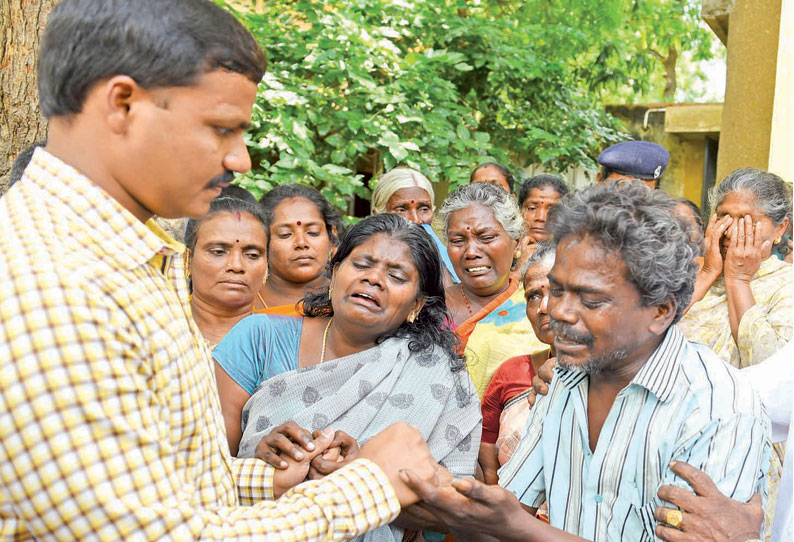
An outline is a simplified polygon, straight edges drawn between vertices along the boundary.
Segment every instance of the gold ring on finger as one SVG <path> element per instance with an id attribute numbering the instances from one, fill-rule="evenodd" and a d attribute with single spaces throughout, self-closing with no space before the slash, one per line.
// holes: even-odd
<path id="1" fill-rule="evenodd" d="M 680 528 L 682 524 L 683 516 L 681 510 L 671 510 L 667 512 L 665 522 L 673 527 Z"/>

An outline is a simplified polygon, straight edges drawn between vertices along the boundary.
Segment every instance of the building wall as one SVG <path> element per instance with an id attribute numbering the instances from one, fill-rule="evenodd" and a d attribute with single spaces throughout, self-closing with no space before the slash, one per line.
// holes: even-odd
<path id="1" fill-rule="evenodd" d="M 663 175 L 660 184 L 660 189 L 674 197 L 685 197 L 701 207 L 703 192 L 702 188 L 706 141 L 706 136 L 701 134 L 689 135 L 685 137 L 669 132 L 666 127 L 666 117 L 670 108 L 681 108 L 680 104 L 647 104 L 643 105 L 607 105 L 607 111 L 614 116 L 623 121 L 634 139 L 655 142 L 665 147 L 670 154 L 670 162 Z M 708 128 L 719 132 L 719 126 Z M 720 137 L 715 132 L 714 137 Z"/>
<path id="2" fill-rule="evenodd" d="M 794 108 L 792 104 L 794 91 L 794 81 L 791 74 L 794 69 L 794 0 L 783 0 L 781 9 L 779 39 L 775 85 L 775 94 L 772 118 L 769 157 L 769 170 L 776 173 L 789 182 L 794 182 L 794 153 L 791 148 L 794 143 Z"/>

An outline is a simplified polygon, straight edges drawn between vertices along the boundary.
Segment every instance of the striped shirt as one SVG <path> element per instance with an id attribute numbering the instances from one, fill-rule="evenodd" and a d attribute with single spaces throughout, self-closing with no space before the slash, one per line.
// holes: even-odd
<path id="1" fill-rule="evenodd" d="M 150 222 L 146 227 L 101 189 L 66 164 L 38 148 L 21 180 L 0 201 L 0 445 L 0 540 L 251 540 L 317 541 L 346 539 L 395 519 L 400 505 L 386 476 L 373 462 L 359 460 L 320 481 L 307 482 L 272 502 L 273 469 L 260 460 L 230 458 L 210 355 L 190 315 L 181 247 Z"/>
<path id="2" fill-rule="evenodd" d="M 687 482 L 677 477 L 669 467 L 670 460 L 684 461 L 706 472 L 726 496 L 746 502 L 757 490 L 766 498 L 765 473 L 770 462 L 769 422 L 757 395 L 746 382 L 740 380 L 737 371 L 722 361 L 709 349 L 685 340 L 676 326 L 668 330 L 663 341 L 627 387 L 619 392 L 602 428 L 594 452 L 590 451 L 587 418 L 588 376 L 582 372 L 558 368 L 547 397 L 540 398 L 532 410 L 526 431 L 512 458 L 499 472 L 500 484 L 512 492 L 526 505 L 536 508 L 547 499 L 551 524 L 570 533 L 595 541 L 637 541 L 656 540 L 653 510 L 662 503 L 655 494 L 662 484 L 675 484 L 689 489 Z"/>

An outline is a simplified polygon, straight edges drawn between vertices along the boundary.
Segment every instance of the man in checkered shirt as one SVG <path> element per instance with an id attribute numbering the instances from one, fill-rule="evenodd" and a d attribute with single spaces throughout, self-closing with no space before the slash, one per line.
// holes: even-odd
<path id="1" fill-rule="evenodd" d="M 292 487 L 307 474 L 309 460 L 331 443 L 332 431 L 317 438 L 315 452 L 288 470 L 276 472 L 261 460 L 230 458 L 210 356 L 190 317 L 182 247 L 153 224 L 150 217 L 200 217 L 236 172 L 246 172 L 251 165 L 243 139 L 266 59 L 253 38 L 231 15 L 206 0 L 64 0 L 53 10 L 45 32 L 39 60 L 40 106 L 50 123 L 48 145 L 36 150 L 21 180 L 0 200 L 0 426 L 0 540 L 250 540 L 342 540 L 390 522 L 417 497 L 399 480 L 399 469 L 406 468 L 434 477 L 437 467 L 418 431 L 402 423 L 391 427 L 362 446 L 359 458 L 325 478 Z"/>

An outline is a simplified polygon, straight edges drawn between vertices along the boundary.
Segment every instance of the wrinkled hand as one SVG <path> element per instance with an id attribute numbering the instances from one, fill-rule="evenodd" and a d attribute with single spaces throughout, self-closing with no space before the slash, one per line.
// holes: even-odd
<path id="1" fill-rule="evenodd" d="M 680 529 L 665 525 L 667 514 L 672 508 L 660 507 L 655 509 L 654 516 L 660 523 L 656 530 L 656 535 L 668 542 L 693 542 L 697 541 L 730 542 L 741 542 L 759 537 L 764 515 L 759 494 L 755 494 L 749 502 L 743 503 L 724 496 L 706 474 L 684 462 L 673 462 L 671 466 L 672 470 L 691 485 L 696 494 L 679 487 L 670 485 L 662 486 L 657 493 L 660 498 L 677 506 L 682 510 L 683 520 Z"/>
<path id="2" fill-rule="evenodd" d="M 337 430 L 334 435 L 334 438 L 325 452 L 315 457 L 311 462 L 311 467 L 308 474 L 309 479 L 318 479 L 322 478 L 355 460 L 359 456 L 360 450 L 357 442 L 353 437 L 342 431 Z M 314 432 L 313 436 L 317 438 L 321 435 L 319 430 Z"/>
<path id="3" fill-rule="evenodd" d="M 510 535 L 519 535 L 522 529 L 510 527 L 516 522 L 536 521 L 526 512 L 513 494 L 497 485 L 490 486 L 472 479 L 455 479 L 449 484 L 435 484 L 418 478 L 411 471 L 403 471 L 403 480 L 421 499 L 417 507 L 425 509 L 445 525 L 458 541 L 482 541 L 507 540 Z"/>
<path id="4" fill-rule="evenodd" d="M 313 459 L 327 450 L 334 438 L 334 429 L 327 428 L 315 439 L 310 443 L 313 451 L 302 453 L 302 460 L 296 460 L 292 457 L 288 455 L 284 455 L 282 461 L 287 464 L 286 468 L 277 468 L 274 473 L 273 484 L 273 490 L 275 498 L 279 498 L 284 493 L 291 488 L 305 481 L 307 477 Z"/>
<path id="5" fill-rule="evenodd" d="M 547 360 L 538 370 L 532 381 L 533 393 L 529 393 L 528 400 L 531 406 L 533 406 L 538 396 L 545 395 L 547 394 L 554 375 L 554 369 L 557 363 L 556 357 L 552 357 Z"/>
<path id="6" fill-rule="evenodd" d="M 723 275 L 726 282 L 734 281 L 749 282 L 760 267 L 763 260 L 769 255 L 772 243 L 768 240 L 764 240 L 761 234 L 761 222 L 753 223 L 752 218 L 747 215 L 738 220 L 731 228 L 729 233 L 730 239 L 723 266 Z"/>
<path id="7" fill-rule="evenodd" d="M 442 475 L 445 469 L 441 468 L 431 454 L 423 436 L 416 426 L 411 426 L 401 421 L 388 427 L 373 437 L 361 447 L 359 457 L 370 460 L 379 466 L 387 477 L 392 485 L 402 508 L 418 502 L 419 498 L 404 482 L 401 478 L 399 472 L 404 469 L 409 469 L 414 472 L 416 477 L 423 480 L 433 480 Z"/>
<path id="8" fill-rule="evenodd" d="M 308 453 L 315 452 L 315 444 L 311 433 L 299 426 L 294 421 L 289 421 L 275 428 L 261 439 L 255 450 L 255 457 L 263 460 L 278 469 L 285 469 L 289 466 L 285 459 L 289 457 L 296 461 L 302 461 Z"/>
<path id="9" fill-rule="evenodd" d="M 723 259 L 720 250 L 720 242 L 733 221 L 731 215 L 725 215 L 718 220 L 716 214 L 711 216 L 704 235 L 704 245 L 705 245 L 703 266 L 701 272 L 708 276 L 712 282 L 723 273 Z"/>

